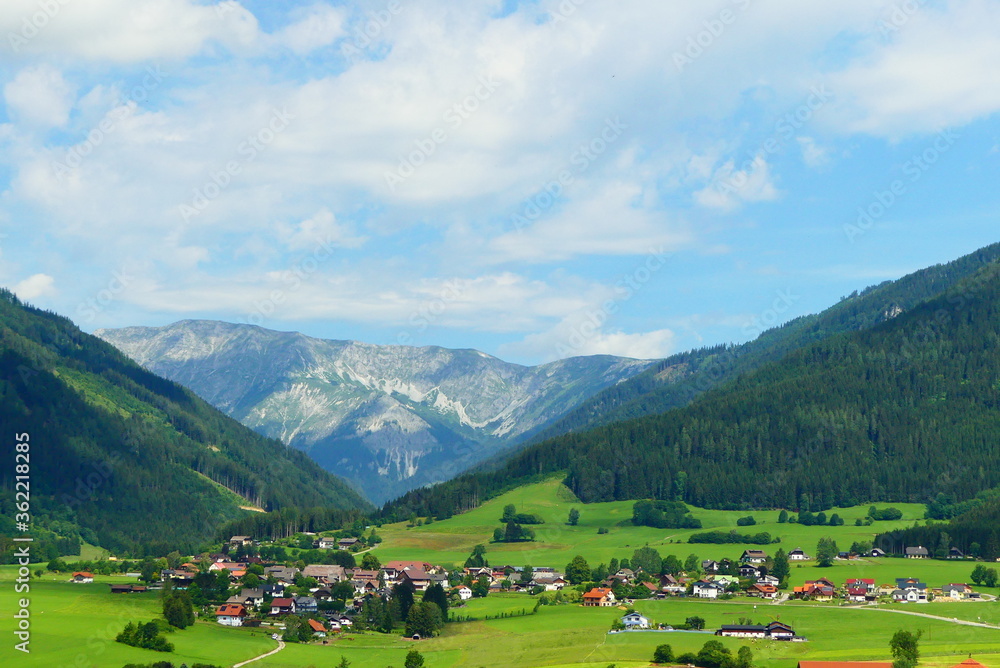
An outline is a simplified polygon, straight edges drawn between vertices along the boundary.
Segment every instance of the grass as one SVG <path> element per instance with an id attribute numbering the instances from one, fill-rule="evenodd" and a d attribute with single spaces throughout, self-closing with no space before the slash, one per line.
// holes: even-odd
<path id="1" fill-rule="evenodd" d="M 6 612 L 0 619 L 0 636 L 9 640 L 0 645 L 0 665 L 47 668 L 104 666 L 119 667 L 130 662 L 149 663 L 160 660 L 170 660 L 176 664 L 201 662 L 227 665 L 240 660 L 245 660 L 274 648 L 274 641 L 248 629 L 228 629 L 213 622 L 198 622 L 194 627 L 168 635 L 177 650 L 167 654 L 127 646 L 114 642 L 114 638 L 128 621 L 150 621 L 161 614 L 158 593 L 111 595 L 107 583 L 130 581 L 123 577 L 98 577 L 94 584 L 74 584 L 67 582 L 69 576 L 51 574 L 31 581 L 30 601 L 31 621 L 31 654 L 25 654 L 14 649 L 15 620 L 11 616 L 22 596 L 14 591 L 15 570 L 11 567 L 0 567 L 0 607 Z"/>

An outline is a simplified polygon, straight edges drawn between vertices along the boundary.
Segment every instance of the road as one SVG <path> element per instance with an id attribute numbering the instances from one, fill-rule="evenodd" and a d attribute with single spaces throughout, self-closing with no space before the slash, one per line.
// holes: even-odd
<path id="1" fill-rule="evenodd" d="M 246 661 L 239 663 L 233 665 L 233 668 L 239 668 L 259 660 L 275 654 L 279 652 L 285 648 L 285 643 L 279 639 L 277 648 L 271 651 L 258 656 Z"/>

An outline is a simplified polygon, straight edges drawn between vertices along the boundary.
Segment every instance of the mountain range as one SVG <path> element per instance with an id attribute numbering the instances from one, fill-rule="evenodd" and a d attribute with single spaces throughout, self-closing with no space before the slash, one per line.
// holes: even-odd
<path id="1" fill-rule="evenodd" d="M 382 503 L 415 488 L 449 479 L 485 460 L 507 451 L 596 393 L 649 369 L 655 362 L 607 356 L 576 357 L 534 367 L 511 364 L 475 350 L 453 350 L 437 347 L 380 346 L 350 341 L 321 340 L 296 333 L 277 332 L 254 326 L 188 319 L 162 328 L 138 327 L 100 330 L 95 333 L 149 370 L 181 384 L 243 424 L 305 452 L 321 466 L 350 480 L 373 502 Z"/>

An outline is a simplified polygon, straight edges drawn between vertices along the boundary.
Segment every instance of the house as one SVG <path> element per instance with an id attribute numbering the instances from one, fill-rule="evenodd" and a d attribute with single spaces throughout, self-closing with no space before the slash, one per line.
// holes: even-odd
<path id="1" fill-rule="evenodd" d="M 316 620 L 309 618 L 307 622 L 312 631 L 314 636 L 321 637 L 326 637 L 327 633 L 326 627 L 320 622 Z"/>
<path id="2" fill-rule="evenodd" d="M 778 589 L 772 585 L 756 583 L 748 590 L 748 594 L 751 596 L 772 600 L 776 598 Z"/>
<path id="3" fill-rule="evenodd" d="M 300 574 L 300 570 L 295 567 L 272 566 L 265 568 L 265 577 L 272 577 L 278 582 L 287 586 L 294 584 L 296 576 Z"/>
<path id="4" fill-rule="evenodd" d="M 972 589 L 966 584 L 949 584 L 942 587 L 942 595 L 952 598 L 954 600 L 963 600 L 969 598 L 972 593 Z"/>
<path id="5" fill-rule="evenodd" d="M 805 561 L 810 559 L 810 556 L 805 553 L 801 548 L 796 548 L 788 553 L 787 557 L 789 561 Z"/>
<path id="6" fill-rule="evenodd" d="M 711 560 L 704 560 L 701 564 L 701 568 L 703 572 L 708 573 L 717 573 L 720 568 L 718 562 Z"/>
<path id="7" fill-rule="evenodd" d="M 296 610 L 296 604 L 294 598 L 276 598 L 271 601 L 270 615 L 291 614 L 295 614 Z"/>
<path id="8" fill-rule="evenodd" d="M 714 599 L 724 592 L 724 588 L 717 583 L 713 582 L 700 581 L 695 583 L 692 588 L 692 595 L 699 598 Z"/>
<path id="9" fill-rule="evenodd" d="M 262 589 L 265 595 L 274 598 L 279 598 L 284 596 L 285 585 L 281 584 L 263 584 L 260 588 Z"/>
<path id="10" fill-rule="evenodd" d="M 822 601 L 827 601 L 832 600 L 836 592 L 835 586 L 828 579 L 823 578 L 813 581 L 806 581 L 803 586 L 796 586 L 793 591 L 795 597 L 802 599 L 808 599 Z"/>
<path id="11" fill-rule="evenodd" d="M 342 581 L 346 579 L 346 572 L 343 566 L 335 565 L 308 565 L 303 569 L 302 574 L 305 577 L 310 577 L 315 579 L 322 584 L 334 584 Z"/>
<path id="12" fill-rule="evenodd" d="M 869 594 L 868 590 L 862 587 L 848 587 L 846 593 L 847 600 L 851 602 L 862 603 L 867 601 Z"/>
<path id="13" fill-rule="evenodd" d="M 423 592 L 431 585 L 431 575 L 422 569 L 420 570 L 406 570 L 401 573 L 401 581 L 408 582 L 416 592 Z"/>
<path id="14" fill-rule="evenodd" d="M 907 547 L 905 550 L 905 554 L 906 558 L 915 559 L 926 559 L 929 557 L 929 553 L 928 549 L 922 546 L 916 547 Z"/>
<path id="15" fill-rule="evenodd" d="M 232 536 L 229 541 L 229 545 L 233 547 L 250 546 L 253 544 L 253 539 L 248 536 Z"/>
<path id="16" fill-rule="evenodd" d="M 765 552 L 761 550 L 750 549 L 744 551 L 740 559 L 741 564 L 763 564 L 767 561 L 767 556 Z"/>
<path id="17" fill-rule="evenodd" d="M 295 610 L 301 613 L 308 614 L 318 612 L 318 602 L 314 597 L 308 596 L 301 596 L 294 598 Z"/>
<path id="18" fill-rule="evenodd" d="M 649 629 L 649 619 L 637 612 L 632 612 L 622 617 L 621 621 L 627 630 L 638 629 Z"/>
<path id="19" fill-rule="evenodd" d="M 243 620 L 248 615 L 243 605 L 226 603 L 216 609 L 215 614 L 218 623 L 226 626 L 239 627 L 243 625 Z"/>
<path id="20" fill-rule="evenodd" d="M 706 580 L 713 582 L 725 588 L 730 587 L 728 586 L 739 584 L 739 579 L 737 576 L 723 575 L 717 575 L 710 578 L 706 578 Z"/>
<path id="21" fill-rule="evenodd" d="M 240 593 L 229 598 L 226 602 L 229 603 L 240 604 L 247 608 L 254 608 L 260 605 L 263 601 L 265 596 L 263 588 L 249 589 L 251 588 L 243 588 Z"/>
<path id="22" fill-rule="evenodd" d="M 75 583 L 92 583 L 94 580 L 94 575 L 89 572 L 74 572 L 72 575 L 72 581 Z"/>
<path id="23" fill-rule="evenodd" d="M 634 571 L 627 568 L 622 568 L 613 576 L 622 580 L 626 583 L 631 584 L 634 580 L 636 575 Z"/>
<path id="24" fill-rule="evenodd" d="M 403 571 L 414 570 L 424 571 L 428 573 L 436 573 L 441 571 L 441 569 L 425 562 L 413 561 L 390 561 L 383 565 L 382 569 L 384 572 L 388 581 L 395 583 L 399 582 Z M 471 575 L 474 580 L 484 575 L 491 579 L 492 575 L 492 569 L 487 567 L 481 568 L 466 568 L 465 572 Z"/>
<path id="25" fill-rule="evenodd" d="M 755 580 L 765 574 L 766 574 L 766 571 L 750 564 L 745 564 L 740 566 L 739 571 L 739 576 L 742 578 L 751 579 Z"/>
<path id="26" fill-rule="evenodd" d="M 776 587 L 780 586 L 780 580 L 776 577 L 772 575 L 765 575 L 758 578 L 756 583 L 770 585 Z"/>
<path id="27" fill-rule="evenodd" d="M 343 538 L 338 541 L 337 545 L 338 549 L 343 550 L 348 550 L 352 548 L 359 543 L 359 539 L 355 538 Z"/>
<path id="28" fill-rule="evenodd" d="M 947 559 L 952 560 L 965 559 L 966 557 L 962 551 L 955 547 L 951 547 L 948 554 Z"/>
<path id="29" fill-rule="evenodd" d="M 776 640 L 783 640 L 788 641 L 796 639 L 793 629 L 784 623 L 777 621 L 772 621 L 766 626 L 768 638 L 769 637 Z"/>
<path id="30" fill-rule="evenodd" d="M 338 546 L 338 539 L 331 537 L 321 537 L 318 541 L 317 547 L 320 549 L 332 549 Z"/>
<path id="31" fill-rule="evenodd" d="M 614 594 L 610 589 L 604 588 L 595 588 L 583 595 L 583 607 L 612 607 L 616 601 Z"/>
<path id="32" fill-rule="evenodd" d="M 472 591 L 468 586 L 463 586 L 456 589 L 460 600 L 465 601 L 472 599 Z"/>
<path id="33" fill-rule="evenodd" d="M 883 558 L 887 556 L 885 552 L 879 548 L 873 548 L 867 556 L 874 558 Z"/>
<path id="34" fill-rule="evenodd" d="M 561 575 L 551 573 L 535 574 L 528 586 L 538 586 L 542 587 L 547 591 L 558 591 L 564 588 L 568 583 Z"/>
<path id="35" fill-rule="evenodd" d="M 857 578 L 853 579 L 846 580 L 846 588 L 862 588 L 867 592 L 874 592 L 876 588 L 876 583 L 874 579 L 864 578 Z"/>

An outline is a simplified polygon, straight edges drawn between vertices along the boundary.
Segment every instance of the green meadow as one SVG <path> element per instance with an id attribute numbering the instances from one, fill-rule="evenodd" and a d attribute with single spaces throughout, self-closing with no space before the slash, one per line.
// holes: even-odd
<path id="1" fill-rule="evenodd" d="M 800 547 L 812 555 L 820 538 L 833 537 L 843 551 L 856 541 L 871 541 L 878 532 L 909 526 L 924 516 L 923 504 L 890 504 L 903 512 L 903 519 L 895 522 L 877 522 L 870 526 L 853 526 L 856 519 L 866 517 L 869 505 L 834 509 L 826 514 L 839 513 L 846 525 L 835 527 L 777 523 L 778 511 L 721 511 L 692 508 L 692 514 L 703 522 L 702 530 L 676 530 L 629 526 L 633 501 L 582 504 L 556 478 L 546 482 L 521 487 L 491 501 L 474 510 L 443 521 L 408 528 L 404 523 L 383 526 L 379 531 L 384 541 L 374 552 L 384 562 L 391 560 L 420 560 L 443 565 L 461 565 L 478 542 L 487 545 L 487 557 L 492 565 L 564 567 L 575 555 L 583 555 L 591 566 L 630 556 L 635 549 L 649 545 L 665 556 L 672 553 L 683 560 L 692 553 L 703 559 L 738 558 L 745 549 L 762 546 L 734 544 L 729 545 L 687 544 L 688 536 L 699 531 L 737 529 L 744 533 L 768 532 L 781 538 L 780 547 L 788 551 Z M 934 587 L 953 582 L 967 582 L 973 563 L 889 558 L 837 562 L 832 568 L 818 569 L 812 562 L 792 563 L 792 585 L 823 576 L 840 583 L 851 577 L 875 578 L 880 583 L 891 582 L 898 577 L 920 577 Z M 506 504 L 514 504 L 520 512 L 538 514 L 546 523 L 532 527 L 536 534 L 535 543 L 489 544 Z M 566 523 L 570 508 L 580 510 L 579 525 L 569 527 Z M 753 514 L 757 526 L 737 527 L 737 518 Z M 775 544 L 761 548 L 773 554 L 780 546 Z M 601 527 L 608 529 L 607 534 L 597 534 Z"/>

